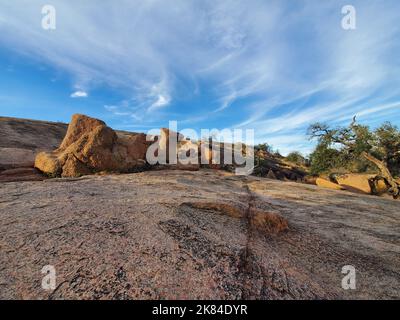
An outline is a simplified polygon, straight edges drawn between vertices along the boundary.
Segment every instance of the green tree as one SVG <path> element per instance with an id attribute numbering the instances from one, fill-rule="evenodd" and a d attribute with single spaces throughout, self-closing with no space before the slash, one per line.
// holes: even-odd
<path id="1" fill-rule="evenodd" d="M 381 159 L 387 165 L 389 170 L 396 176 L 400 176 L 400 133 L 397 127 L 386 121 L 382 126 L 375 130 L 375 137 L 374 146 L 372 151 L 375 156 Z"/>
<path id="2" fill-rule="evenodd" d="M 307 164 L 307 160 L 301 153 L 297 151 L 293 151 L 286 156 L 286 160 L 287 160 L 298 165 L 305 165 Z"/>
<path id="3" fill-rule="evenodd" d="M 320 142 L 315 149 L 310 155 L 310 168 L 311 174 L 316 175 L 327 172 L 333 168 L 341 167 L 343 157 L 339 151 L 335 149 L 329 147 L 326 143 Z"/>
<path id="4" fill-rule="evenodd" d="M 308 134 L 312 140 L 314 138 L 318 139 L 318 144 L 316 151 L 323 146 L 327 149 L 336 149 L 338 152 L 336 159 L 341 161 L 345 160 L 353 160 L 359 158 L 363 158 L 378 168 L 382 177 L 390 188 L 389 191 L 395 199 L 400 196 L 400 185 L 393 177 L 398 172 L 398 165 L 400 161 L 400 133 L 398 128 L 387 122 L 373 132 L 366 126 L 360 125 L 356 123 L 356 117 L 354 117 L 352 123 L 347 127 L 330 128 L 327 124 L 316 123 L 310 126 L 308 130 Z M 317 158 L 320 167 L 323 167 L 322 161 L 329 159 L 328 155 L 323 153 L 328 151 L 321 149 L 316 155 L 312 156 L 312 162 L 315 161 L 315 157 L 319 154 L 323 155 L 321 159 Z M 327 166 L 334 165 L 328 161 Z"/>

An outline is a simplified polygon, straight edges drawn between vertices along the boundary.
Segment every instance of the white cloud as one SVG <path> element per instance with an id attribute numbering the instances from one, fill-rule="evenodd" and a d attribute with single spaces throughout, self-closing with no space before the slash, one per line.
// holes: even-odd
<path id="1" fill-rule="evenodd" d="M 170 102 L 170 98 L 166 96 L 160 95 L 159 95 L 156 101 L 152 104 L 148 110 L 149 111 L 154 111 L 156 109 L 161 108 L 167 106 Z"/>
<path id="2" fill-rule="evenodd" d="M 69 96 L 72 98 L 84 98 L 88 97 L 88 96 L 87 92 L 79 90 L 74 92 Z"/>

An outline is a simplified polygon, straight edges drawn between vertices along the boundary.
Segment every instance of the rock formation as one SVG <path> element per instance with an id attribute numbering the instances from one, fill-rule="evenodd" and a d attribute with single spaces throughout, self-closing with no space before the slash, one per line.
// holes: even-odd
<path id="1" fill-rule="evenodd" d="M 21 153 L 9 162 L 16 168 L 0 171 L 0 181 L 15 181 L 0 185 L 0 299 L 314 299 L 398 299 L 400 292 L 399 204 L 392 200 L 278 180 L 303 178 L 302 174 L 273 159 L 261 159 L 260 174 L 264 177 L 271 171 L 277 180 L 250 176 L 236 176 L 226 171 L 199 169 L 199 165 L 165 165 L 164 169 L 186 169 L 183 173 L 172 170 L 139 172 L 134 174 L 89 176 L 72 179 L 49 179 L 38 182 L 44 178 L 34 168 L 17 168 L 27 153 Z M 40 129 L 14 120 L 15 126 L 0 125 L 0 133 L 9 132 L 0 141 L 0 148 L 13 148 L 33 151 L 55 149 L 54 140 L 59 147 L 55 151 L 38 153 L 35 164 L 50 175 L 72 177 L 103 171 L 124 172 L 142 170 L 149 144 L 144 135 L 111 130 L 102 121 L 75 114 L 68 129 L 61 124 L 38 123 Z M 54 265 L 57 275 L 57 288 L 52 291 L 43 290 L 40 285 L 43 277 L 41 271 L 44 265 Z M 357 290 L 343 290 L 341 284 L 343 279 L 342 268 L 350 263 L 357 269 Z M 198 144 L 183 139 L 178 144 L 178 154 L 187 155 Z M 326 179 L 307 177 L 304 181 L 338 189 L 344 187 Z M 374 189 L 383 192 L 386 185 L 374 179 Z M 341 177 L 340 182 L 357 186 L 352 179 Z M 170 132 L 162 130 L 160 141 L 165 141 Z M 45 142 L 45 130 L 49 131 L 49 139 Z M 34 139 L 37 133 L 44 141 Z M 22 179 L 30 182 L 20 182 L 15 175 Z"/>
<path id="2" fill-rule="evenodd" d="M 0 183 L 3 182 L 27 181 L 43 181 L 44 179 L 43 175 L 36 169 L 32 167 L 22 167 L 20 168 L 10 169 L 2 171 L 0 174 Z"/>
<path id="3" fill-rule="evenodd" d="M 335 176 L 337 183 L 347 190 L 349 191 L 362 193 L 367 194 L 372 194 L 374 189 L 370 186 L 372 186 L 373 180 L 376 176 L 375 174 L 346 174 L 342 175 L 339 175 Z"/>
<path id="4" fill-rule="evenodd" d="M 66 135 L 59 148 L 51 153 L 42 152 L 38 154 L 35 160 L 35 167 L 47 174 L 52 176 L 75 177 L 103 171 L 110 172 L 129 172 L 146 165 L 145 157 L 148 144 L 144 134 L 138 134 L 131 136 L 119 135 L 110 128 L 106 126 L 104 122 L 82 115 L 77 114 L 73 116 Z"/>
<path id="5" fill-rule="evenodd" d="M 286 219 L 276 213 L 263 211 L 263 210 L 252 208 L 245 208 L 241 205 L 234 205 L 226 203 L 220 202 L 190 202 L 182 204 L 196 209 L 212 211 L 231 217 L 239 219 L 246 219 L 248 222 L 250 227 L 269 234 L 276 234 L 288 230 L 288 223 Z"/>
<path id="6" fill-rule="evenodd" d="M 316 182 L 316 185 L 320 187 L 327 188 L 335 190 L 343 190 L 345 189 L 341 186 L 335 183 L 325 179 L 321 178 L 317 178 L 315 182 Z"/>
<path id="7" fill-rule="evenodd" d="M 211 147 L 203 141 L 194 142 L 186 139 L 183 135 L 164 128 L 160 130 L 159 138 L 155 139 L 158 149 L 166 153 L 164 164 L 150 166 L 146 161 L 146 153 L 153 141 L 147 142 L 144 134 L 133 133 L 121 131 L 115 131 L 107 127 L 103 121 L 80 115 L 74 115 L 70 125 L 60 123 L 0 117 L 0 182 L 13 181 L 42 180 L 53 176 L 73 177 L 100 172 L 134 172 L 146 169 L 161 170 L 168 169 L 197 171 L 200 167 L 221 170 L 233 171 L 236 166 L 232 158 L 232 145 L 213 141 Z M 285 181 L 295 181 L 301 183 L 316 184 L 317 177 L 306 176 L 306 168 L 297 167 L 290 163 L 265 151 L 259 150 L 256 154 L 254 175 Z M 318 185 L 329 188 L 353 192 L 385 196 L 389 195 L 388 184 L 384 177 L 373 174 L 344 174 L 330 177 L 321 176 Z M 169 140 L 172 135 L 177 142 L 178 163 L 174 164 L 169 155 Z M 33 170 L 36 161 L 36 167 L 47 175 L 41 175 L 39 170 Z M 184 162 L 189 158 L 198 160 L 198 162 Z"/>
<path id="8" fill-rule="evenodd" d="M 49 179 L 43 182 L 13 182 L 0 185 L 0 285 L 0 299 L 303 299 L 398 299 L 400 295 L 400 245 L 398 227 L 400 221 L 398 201 L 321 188 L 311 185 L 253 177 L 241 177 L 222 171 L 204 169 L 196 172 L 170 170 L 141 172 L 133 174 L 90 176 L 73 179 Z M 44 275 L 40 272 L 45 264 L 56 267 L 57 289 L 53 291 L 43 290 L 40 284 Z M 342 290 L 342 267 L 351 264 L 357 270 L 357 290 Z"/>
<path id="9" fill-rule="evenodd" d="M 41 151 L 50 151 L 59 146 L 67 130 L 67 125 L 62 123 L 49 122 L 5 117 L 0 117 L 0 171 L 4 170 L 22 168 L 33 168 L 36 154 Z"/>

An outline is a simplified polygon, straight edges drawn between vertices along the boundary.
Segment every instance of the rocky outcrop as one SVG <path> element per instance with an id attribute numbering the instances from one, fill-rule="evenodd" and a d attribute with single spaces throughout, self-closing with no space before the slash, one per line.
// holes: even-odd
<path id="1" fill-rule="evenodd" d="M 335 183 L 325 179 L 321 178 L 317 178 L 315 181 L 316 185 L 320 187 L 327 188 L 335 190 L 344 190 L 344 187 L 341 186 Z"/>
<path id="2" fill-rule="evenodd" d="M 154 141 L 146 142 L 145 136 L 141 134 L 119 131 L 114 131 L 117 137 L 115 144 L 111 151 L 112 157 L 107 149 L 101 150 L 99 144 L 95 149 L 102 152 L 101 157 L 107 158 L 108 164 L 97 167 L 98 160 L 93 157 L 84 157 L 85 150 L 89 152 L 85 146 L 79 154 L 74 151 L 74 157 L 65 153 L 70 153 L 71 149 L 67 149 L 72 145 L 77 146 L 77 141 L 83 136 L 88 140 L 87 134 L 94 131 L 94 128 L 107 126 L 103 121 L 83 116 L 73 118 L 69 126 L 67 124 L 11 118 L 0 118 L 0 132 L 2 136 L 0 143 L 0 170 L 23 167 L 34 167 L 36 159 L 36 166 L 42 169 L 49 176 L 59 176 L 83 175 L 101 170 L 122 172 L 139 171 L 148 166 L 144 163 L 145 155 L 149 145 Z M 158 145 L 161 151 L 166 150 L 166 160 L 161 164 L 151 167 L 153 169 L 199 170 L 200 167 L 221 170 L 234 171 L 236 167 L 242 166 L 234 163 L 232 145 L 226 143 L 212 142 L 212 148 L 207 147 L 205 143 L 188 141 L 183 135 L 163 128 L 159 134 Z M 278 180 L 289 180 L 301 182 L 305 173 L 281 163 L 279 159 L 273 159 L 271 154 L 258 152 L 258 156 L 266 157 L 263 161 L 263 166 L 256 166 L 254 175 L 266 176 L 271 168 L 275 173 Z M 185 154 L 190 153 L 192 149 L 197 149 L 199 163 L 171 163 L 168 152 L 169 146 L 169 139 L 172 133 L 176 136 L 177 144 L 177 153 L 185 158 Z M 95 166 L 90 165 L 93 161 L 97 162 Z M 117 165 L 110 158 L 118 161 Z M 41 151 L 45 153 L 38 156 Z"/>
<path id="3" fill-rule="evenodd" d="M 64 123 L 58 122 L 40 121 L 27 119 L 23 119 L 4 117 L 0 117 L 0 148 L 14 148 L 35 151 L 53 150 L 59 146 L 66 133 L 68 125 Z"/>
<path id="4" fill-rule="evenodd" d="M 35 151 L 29 149 L 13 148 L 0 148 L 0 171 L 10 169 L 24 167 L 33 167 L 34 162 L 35 158 Z"/>
<path id="5" fill-rule="evenodd" d="M 33 168 L 27 167 L 26 168 L 22 167 L 23 168 L 18 168 L 5 170 L 1 172 L 0 173 L 0 182 L 7 182 L 28 181 L 42 181 L 46 179 L 39 171 Z"/>
<path id="6" fill-rule="evenodd" d="M 239 219 L 245 219 L 249 224 L 252 227 L 268 234 L 276 234 L 280 232 L 288 230 L 288 223 L 286 219 L 276 213 L 263 211 L 258 209 L 242 207 L 244 206 L 241 204 L 231 204 L 220 202 L 190 202 L 188 203 L 184 203 L 184 205 L 189 206 L 196 209 L 214 211 L 227 216 Z"/>
<path id="7" fill-rule="evenodd" d="M 166 169 L 196 171 L 200 169 L 199 152 L 199 148 L 197 144 L 187 139 L 181 134 L 165 128 L 160 128 L 160 134 L 157 139 L 149 150 L 147 156 L 154 157 L 154 158 L 151 162 L 156 170 Z M 175 145 L 169 145 L 172 141 Z"/>
<path id="8" fill-rule="evenodd" d="M 60 161 L 58 160 L 57 155 L 55 152 L 51 153 L 40 152 L 36 157 L 34 165 L 37 168 L 41 171 L 50 175 L 57 176 L 61 174 L 62 169 Z"/>
<path id="9" fill-rule="evenodd" d="M 314 184 L 318 186 L 335 190 L 344 190 L 355 193 L 389 197 L 389 193 L 388 192 L 389 188 L 388 184 L 385 179 L 375 174 L 354 174 L 350 173 L 348 174 L 333 174 L 329 177 L 325 176 L 319 177 L 305 177 L 304 181 L 308 184 Z"/>
<path id="10" fill-rule="evenodd" d="M 335 178 L 339 185 L 340 185 L 345 189 L 349 191 L 362 193 L 367 194 L 372 194 L 372 190 L 371 186 L 372 180 L 377 176 L 373 174 L 346 174 L 344 175 L 339 175 L 335 176 Z"/>
<path id="11" fill-rule="evenodd" d="M 376 195 L 383 195 L 388 193 L 389 188 L 384 179 L 374 179 L 374 181 L 372 183 L 372 193 Z"/>
<path id="12" fill-rule="evenodd" d="M 318 178 L 319 177 L 315 176 L 308 175 L 304 177 L 303 182 L 307 184 L 314 185 L 316 185 L 316 181 Z"/>
<path id="13" fill-rule="evenodd" d="M 80 139 L 83 135 L 87 134 L 93 130 L 97 127 L 104 127 L 107 125 L 103 121 L 83 115 L 77 114 L 73 115 L 66 134 L 58 150 L 58 151 L 62 151 Z"/>
<path id="14" fill-rule="evenodd" d="M 73 116 L 66 135 L 59 148 L 53 152 L 49 153 L 39 153 L 35 160 L 35 167 L 47 174 L 52 176 L 75 177 L 103 171 L 110 172 L 129 172 L 145 165 L 145 158 L 147 147 L 146 139 L 144 134 L 139 134 L 132 136 L 123 136 L 119 137 L 115 131 L 105 125 L 102 121 L 78 114 Z"/>
<path id="15" fill-rule="evenodd" d="M 267 152 L 256 151 L 256 155 L 255 162 L 256 168 L 255 166 L 254 175 L 262 177 L 268 177 L 268 174 L 272 179 L 276 179 L 286 181 L 293 181 L 302 183 L 307 174 L 305 169 L 300 167 L 293 166 L 292 164 L 287 163 L 282 159 Z M 274 176 L 272 176 L 268 173 L 273 172 Z"/>
<path id="16" fill-rule="evenodd" d="M 0 117 L 0 171 L 5 170 L 12 169 L 33 167 L 36 154 L 42 151 L 50 151 L 57 147 L 61 142 L 67 130 L 67 125 L 62 123 L 49 122 L 5 117 Z"/>
<path id="17" fill-rule="evenodd" d="M 195 172 L 165 170 L 119 175 L 89 176 L 73 179 L 48 179 L 44 181 L 0 184 L 0 299 L 280 299 L 397 299 L 400 295 L 400 247 L 398 227 L 400 221 L 398 201 L 320 188 L 310 185 L 253 177 L 240 177 L 221 171 L 203 169 Z M 357 290 L 342 290 L 342 267 L 350 264 L 356 268 Z M 46 264 L 56 268 L 56 290 L 43 290 L 40 284 L 44 276 L 41 271 Z"/>

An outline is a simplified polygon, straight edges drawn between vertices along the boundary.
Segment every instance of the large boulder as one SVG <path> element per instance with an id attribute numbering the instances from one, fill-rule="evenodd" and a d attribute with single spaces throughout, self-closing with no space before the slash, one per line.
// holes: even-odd
<path id="1" fill-rule="evenodd" d="M 65 162 L 70 154 L 72 154 L 80 161 L 87 166 L 95 171 L 118 171 L 119 166 L 125 166 L 125 163 L 117 163 L 116 155 L 113 154 L 113 149 L 116 144 L 117 146 L 117 135 L 112 129 L 104 125 L 101 125 L 86 133 L 84 133 L 74 142 L 68 146 L 65 150 L 61 150 L 63 162 Z"/>
<path id="2" fill-rule="evenodd" d="M 158 162 L 155 168 L 158 169 L 184 170 L 195 171 L 199 170 L 200 166 L 198 159 L 199 151 L 198 145 L 189 140 L 185 139 L 184 135 L 166 128 L 161 128 L 158 138 L 155 143 L 157 148 L 154 154 Z M 171 142 L 175 142 L 175 149 L 170 144 Z"/>
<path id="3" fill-rule="evenodd" d="M 374 184 L 374 193 L 377 195 L 383 195 L 387 193 L 389 189 L 389 187 L 383 179 L 378 179 L 380 180 L 375 180 L 373 184 Z"/>
<path id="4" fill-rule="evenodd" d="M 319 178 L 315 176 L 313 176 L 308 175 L 304 177 L 304 183 L 312 185 L 316 185 L 316 180 Z"/>
<path id="5" fill-rule="evenodd" d="M 122 135 L 118 134 L 118 145 L 123 147 L 126 151 L 126 154 L 129 159 L 135 160 L 139 160 L 147 158 L 146 157 L 146 152 L 148 147 L 148 143 L 146 140 L 146 135 L 142 133 L 138 133 L 140 134 L 132 135 Z"/>
<path id="6" fill-rule="evenodd" d="M 104 122 L 82 115 L 77 114 L 73 116 L 66 135 L 59 148 L 53 152 L 49 153 L 43 152 L 38 154 L 35 160 L 35 167 L 47 174 L 53 176 L 75 177 L 103 171 L 114 172 L 128 172 L 146 164 L 145 156 L 146 156 L 147 145 L 146 138 L 144 134 L 118 136 L 112 129 L 106 126 Z"/>
<path id="7" fill-rule="evenodd" d="M 65 177 L 72 177 L 91 174 L 92 172 L 89 168 L 80 161 L 72 154 L 68 154 L 65 162 L 62 168 L 62 176 Z"/>
<path id="8" fill-rule="evenodd" d="M 372 174 L 346 174 L 344 175 L 340 175 L 336 176 L 336 179 L 339 185 L 340 185 L 344 188 L 349 191 L 367 194 L 371 194 L 372 192 L 371 184 L 370 183 L 371 179 L 374 179 L 376 175 Z"/>
<path id="9" fill-rule="evenodd" d="M 345 189 L 341 186 L 337 184 L 322 178 L 317 178 L 315 182 L 317 186 L 325 188 L 327 188 L 335 190 L 341 190 Z"/>
<path id="10" fill-rule="evenodd" d="M 34 166 L 41 171 L 49 175 L 57 176 L 61 174 L 62 171 L 62 167 L 61 162 L 58 158 L 58 154 L 55 152 L 50 153 L 42 152 L 36 156 Z"/>
<path id="11" fill-rule="evenodd" d="M 82 135 L 88 133 L 98 126 L 105 126 L 105 123 L 103 121 L 83 115 L 79 114 L 73 115 L 70 123 L 68 127 L 67 132 L 58 150 L 64 150 L 73 143 L 77 141 Z"/>

